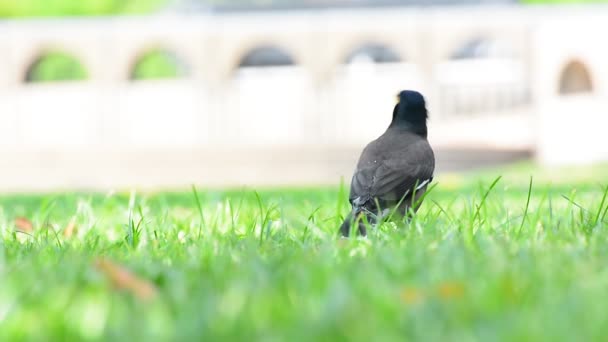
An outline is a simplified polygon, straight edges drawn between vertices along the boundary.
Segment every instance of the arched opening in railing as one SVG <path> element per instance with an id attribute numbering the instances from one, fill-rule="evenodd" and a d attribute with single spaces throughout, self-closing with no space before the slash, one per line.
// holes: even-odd
<path id="1" fill-rule="evenodd" d="M 312 114 L 308 109 L 309 102 L 313 95 L 311 77 L 302 67 L 297 64 L 297 59 L 287 50 L 280 46 L 269 44 L 264 44 L 253 48 L 243 54 L 238 61 L 238 67 L 235 71 L 229 83 L 230 87 L 224 99 L 224 106 L 225 114 L 221 116 L 219 125 L 225 127 L 224 134 L 219 139 L 229 144 L 242 143 L 257 145 L 284 143 L 298 144 L 304 142 L 304 117 Z"/>
<path id="2" fill-rule="evenodd" d="M 501 114 L 515 113 L 530 102 L 530 90 L 523 62 L 507 41 L 488 37 L 474 37 L 457 46 L 448 56 L 447 60 L 442 62 L 437 66 L 436 73 L 439 85 L 439 115 L 445 118 L 484 115 L 488 116 Z"/>
<path id="3" fill-rule="evenodd" d="M 188 64 L 175 53 L 171 51 L 163 49 L 153 49 L 141 54 L 134 63 L 129 76 L 131 80 L 143 80 L 166 79 L 174 79 L 187 77 L 190 72 Z"/>
<path id="4" fill-rule="evenodd" d="M 99 138 L 98 115 L 98 105 L 95 88 L 75 82 L 88 79 L 88 72 L 84 66 L 74 55 L 61 51 L 54 50 L 41 53 L 28 65 L 22 80 L 29 85 L 36 84 L 45 86 L 32 86 L 24 87 L 17 98 L 17 110 L 21 124 L 19 139 L 26 145 L 39 146 L 50 148 L 61 146 L 66 147 L 80 148 L 97 142 Z"/>
<path id="5" fill-rule="evenodd" d="M 327 127 L 327 138 L 342 144 L 357 146 L 379 136 L 389 125 L 392 115 L 396 94 L 403 89 L 415 89 L 421 91 L 422 79 L 416 65 L 409 63 L 398 51 L 388 44 L 376 41 L 363 41 L 347 50 L 343 55 L 342 64 L 337 67 L 335 71 L 332 93 L 334 101 L 331 105 L 330 114 L 323 117 L 323 126 Z"/>
<path id="6" fill-rule="evenodd" d="M 383 63 L 397 63 L 401 62 L 401 58 L 397 52 L 387 45 L 376 43 L 366 43 L 356 48 L 348 54 L 345 60 L 347 64 L 362 62 Z"/>
<path id="7" fill-rule="evenodd" d="M 23 80 L 27 83 L 46 82 L 75 81 L 86 80 L 88 77 L 88 72 L 81 62 L 75 57 L 67 53 L 60 51 L 52 51 L 39 54 L 27 68 Z"/>
<path id="8" fill-rule="evenodd" d="M 560 73 L 559 84 L 559 94 L 564 95 L 590 93 L 593 91 L 593 84 L 591 75 L 588 68 L 582 62 L 575 60 L 566 64 Z"/>
<path id="9" fill-rule="evenodd" d="M 195 82 L 190 82 L 191 69 L 189 64 L 178 53 L 162 47 L 149 48 L 136 56 L 129 71 L 129 79 L 134 82 L 127 84 L 124 88 L 120 103 L 120 113 L 117 117 L 120 124 L 120 139 L 127 144 L 134 146 L 195 146 L 205 141 L 208 137 L 206 111 L 202 110 L 206 105 L 205 91 Z"/>
<path id="10" fill-rule="evenodd" d="M 480 59 L 487 58 L 507 58 L 511 57 L 512 53 L 509 48 L 497 40 L 483 37 L 476 37 L 466 41 L 455 49 L 450 55 L 449 59 L 452 60 Z"/>
<path id="11" fill-rule="evenodd" d="M 269 45 L 265 45 L 254 48 L 249 51 L 240 59 L 239 68 L 256 67 L 267 67 L 290 66 L 296 64 L 293 57 L 286 51 L 279 47 Z"/>

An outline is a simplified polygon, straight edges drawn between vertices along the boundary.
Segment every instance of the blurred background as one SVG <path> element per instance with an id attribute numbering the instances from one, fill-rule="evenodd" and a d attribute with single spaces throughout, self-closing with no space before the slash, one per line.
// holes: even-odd
<path id="1" fill-rule="evenodd" d="M 0 0 L 0 191 L 38 191 L 76 189 L 147 188 L 177 188 L 197 184 L 210 187 L 229 186 L 314 185 L 348 183 L 362 147 L 387 129 L 399 89 L 417 89 L 426 96 L 430 113 L 429 139 L 436 152 L 438 173 L 530 160 L 544 166 L 590 164 L 608 161 L 608 143 L 604 132 L 608 124 L 608 52 L 603 34 L 608 31 L 608 6 L 587 1 L 515 0 L 71 0 Z"/>

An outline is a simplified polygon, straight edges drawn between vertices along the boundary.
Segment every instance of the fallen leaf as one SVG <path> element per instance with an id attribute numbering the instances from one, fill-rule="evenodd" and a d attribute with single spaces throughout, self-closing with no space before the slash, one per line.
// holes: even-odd
<path id="1" fill-rule="evenodd" d="M 418 288 L 412 287 L 407 287 L 403 289 L 402 290 L 400 296 L 401 300 L 407 304 L 417 304 L 423 301 L 424 299 L 424 295 L 423 291 Z"/>
<path id="2" fill-rule="evenodd" d="M 112 283 L 116 289 L 127 290 L 140 299 L 145 301 L 155 297 L 157 292 L 156 287 L 150 282 L 137 276 L 124 267 L 106 259 L 101 258 L 95 261 L 95 265 Z"/>
<path id="3" fill-rule="evenodd" d="M 33 232 L 34 228 L 32 223 L 29 219 L 22 217 L 17 217 L 15 220 L 15 225 L 17 230 L 22 232 L 29 233 Z"/>
<path id="4" fill-rule="evenodd" d="M 444 299 L 454 299 L 463 297 L 465 290 L 465 286 L 462 282 L 454 281 L 444 282 L 438 286 L 437 291 L 440 297 Z"/>
<path id="5" fill-rule="evenodd" d="M 74 218 L 72 218 L 64 230 L 63 233 L 64 238 L 70 238 L 77 233 L 77 228 L 76 223 Z"/>

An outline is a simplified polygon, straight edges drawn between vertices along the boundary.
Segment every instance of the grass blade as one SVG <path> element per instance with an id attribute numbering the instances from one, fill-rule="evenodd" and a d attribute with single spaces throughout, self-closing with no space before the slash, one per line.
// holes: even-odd
<path id="1" fill-rule="evenodd" d="M 518 238 L 520 235 L 527 217 L 531 196 L 533 182 L 533 178 L 534 177 L 530 176 L 529 186 L 528 188 L 527 199 L 525 208 L 521 223 L 518 232 Z"/>
<path id="2" fill-rule="evenodd" d="M 490 186 L 483 196 L 481 201 L 479 205 L 477 207 L 475 213 L 473 217 L 472 222 L 475 222 L 479 217 L 480 211 L 484 204 L 488 196 L 491 191 L 497 184 L 502 177 L 503 176 L 498 176 L 491 184 Z"/>
<path id="3" fill-rule="evenodd" d="M 608 186 L 606 186 L 606 187 L 603 194 L 602 199 L 598 208 L 598 210 L 594 220 L 594 226 L 597 225 L 600 219 L 602 212 L 602 210 L 606 201 L 608 194 Z M 607 209 L 608 211 L 608 207 L 607 205 Z M 605 210 L 604 213 L 605 215 Z M 602 219 L 603 221 L 603 216 Z"/>
<path id="4" fill-rule="evenodd" d="M 192 190 L 195 200 L 197 207 L 197 208 L 199 215 L 199 221 L 198 234 L 197 239 L 199 239 L 200 240 L 202 232 L 202 226 L 206 226 L 205 221 L 205 219 L 202 205 L 196 188 L 195 185 L 192 185 Z"/>

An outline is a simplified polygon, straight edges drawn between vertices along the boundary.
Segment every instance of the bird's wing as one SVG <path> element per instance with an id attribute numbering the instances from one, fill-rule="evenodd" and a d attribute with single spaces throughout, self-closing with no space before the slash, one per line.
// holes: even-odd
<path id="1" fill-rule="evenodd" d="M 378 198 L 385 201 L 398 201 L 410 192 L 414 192 L 415 189 L 418 190 L 429 182 L 433 175 L 433 167 L 428 163 L 417 164 L 404 162 L 398 162 L 392 163 L 388 162 L 377 169 L 371 190 L 371 197 Z"/>
<path id="2" fill-rule="evenodd" d="M 412 149 L 402 158 L 391 158 L 361 165 L 355 171 L 351 184 L 351 202 L 364 202 L 376 198 L 381 201 L 386 202 L 397 202 L 408 193 L 414 191 L 414 188 L 420 188 L 427 184 L 432 179 L 434 170 L 434 157 L 430 149 L 423 148 L 421 149 Z"/>

